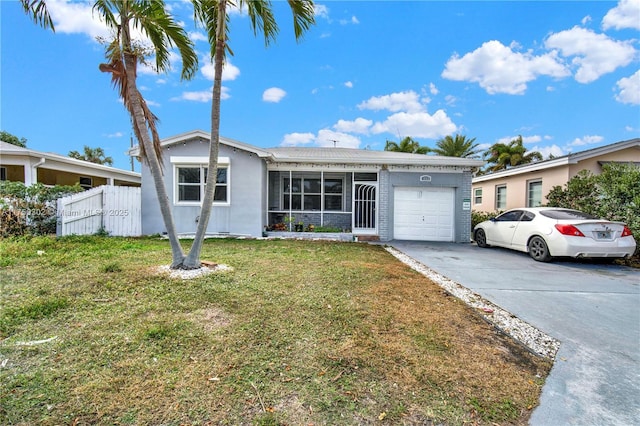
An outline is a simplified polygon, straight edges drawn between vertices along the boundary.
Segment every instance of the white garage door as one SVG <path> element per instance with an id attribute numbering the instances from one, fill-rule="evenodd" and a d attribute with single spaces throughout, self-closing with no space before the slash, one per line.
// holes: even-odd
<path id="1" fill-rule="evenodd" d="M 438 241 L 454 241 L 454 188 L 419 188 L 399 187 L 394 189 L 394 239 L 409 240 Z"/>

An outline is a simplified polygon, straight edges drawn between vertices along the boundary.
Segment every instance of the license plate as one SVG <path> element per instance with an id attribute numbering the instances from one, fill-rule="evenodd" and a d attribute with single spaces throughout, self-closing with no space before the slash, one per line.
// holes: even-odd
<path id="1" fill-rule="evenodd" d="M 610 239 L 611 237 L 611 231 L 596 231 L 596 238 L 599 239 Z"/>

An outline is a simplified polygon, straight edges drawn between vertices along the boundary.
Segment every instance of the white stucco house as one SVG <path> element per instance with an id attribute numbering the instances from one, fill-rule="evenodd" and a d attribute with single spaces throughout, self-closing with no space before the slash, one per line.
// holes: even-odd
<path id="1" fill-rule="evenodd" d="M 140 173 L 120 169 L 76 159 L 49 152 L 44 152 L 21 147 L 0 140 L 0 180 L 21 182 L 28 186 L 37 183 L 41 183 L 45 185 L 71 185 L 80 184 L 83 188 L 88 189 L 103 185 L 126 186 L 140 186 L 141 180 Z"/>
<path id="2" fill-rule="evenodd" d="M 363 239 L 386 241 L 394 239 L 463 242 L 470 242 L 471 220 L 471 185 L 473 168 L 484 164 L 480 160 L 360 149 L 283 147 L 264 149 L 222 137 L 220 143 L 218 178 L 215 191 L 215 201 L 207 232 L 211 234 L 261 236 L 264 230 L 279 224 L 292 222 L 339 228 Z M 161 140 L 165 181 L 178 232 L 182 234 L 194 233 L 198 222 L 206 175 L 210 136 L 207 132 L 196 130 Z M 147 235 L 165 232 L 149 168 L 143 161 L 141 170 L 142 180 L 142 234 Z M 138 158 L 140 150 L 135 146 L 128 154 Z"/>

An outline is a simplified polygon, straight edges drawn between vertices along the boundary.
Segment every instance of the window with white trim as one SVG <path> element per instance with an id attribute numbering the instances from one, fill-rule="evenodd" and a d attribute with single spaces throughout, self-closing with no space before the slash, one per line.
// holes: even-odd
<path id="1" fill-rule="evenodd" d="M 206 187 L 208 167 L 207 165 L 175 165 L 176 175 L 176 203 L 200 203 L 204 196 L 204 192 Z M 228 172 L 229 166 L 225 164 L 218 165 L 216 185 L 214 192 L 214 204 L 229 204 L 229 193 Z"/>
<path id="2" fill-rule="evenodd" d="M 542 203 L 542 180 L 538 179 L 538 180 L 527 181 L 527 207 L 539 207 Z"/>
<path id="3" fill-rule="evenodd" d="M 496 210 L 505 210 L 507 205 L 507 199 L 506 201 L 507 193 L 507 189 L 506 185 L 498 185 L 497 187 L 496 185 L 495 202 L 495 206 Z"/>
<path id="4" fill-rule="evenodd" d="M 482 204 L 482 188 L 475 188 L 474 191 L 474 204 Z"/>

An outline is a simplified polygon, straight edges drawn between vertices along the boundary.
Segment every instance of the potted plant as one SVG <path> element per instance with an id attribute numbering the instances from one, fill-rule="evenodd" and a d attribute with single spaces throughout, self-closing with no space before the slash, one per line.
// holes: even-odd
<path id="1" fill-rule="evenodd" d="M 303 232 L 304 228 L 304 225 L 302 221 L 299 221 L 295 226 L 295 232 Z"/>

